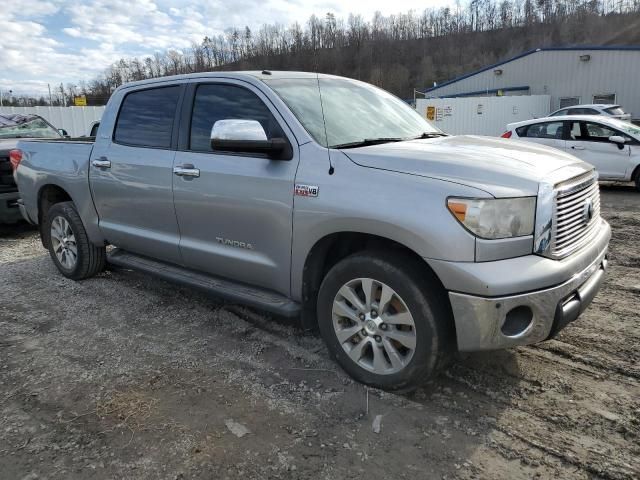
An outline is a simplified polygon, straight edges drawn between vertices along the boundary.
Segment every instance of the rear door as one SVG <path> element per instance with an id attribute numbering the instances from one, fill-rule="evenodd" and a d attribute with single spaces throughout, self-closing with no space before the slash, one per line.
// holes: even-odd
<path id="1" fill-rule="evenodd" d="M 627 135 L 599 122 L 589 121 L 574 121 L 570 122 L 569 134 L 567 141 L 567 148 L 568 152 L 593 165 L 598 172 L 601 179 L 619 179 L 624 177 L 630 161 L 630 144 L 624 145 L 609 141 L 609 137 L 618 135 L 632 140 Z"/>
<path id="2" fill-rule="evenodd" d="M 299 158 L 298 145 L 293 134 L 266 96 L 256 88 L 243 82 L 222 79 L 213 83 L 191 84 L 185 97 L 179 148 L 175 160 L 175 167 L 197 170 L 197 176 L 173 176 L 175 208 L 181 234 L 180 249 L 185 266 L 238 281 L 271 289 L 289 295 L 294 181 Z M 211 130 L 216 121 L 228 119 L 258 120 L 269 138 L 285 137 L 293 148 L 293 158 L 287 161 L 270 159 L 265 154 L 213 151 L 211 147 Z"/>
<path id="3" fill-rule="evenodd" d="M 134 90 L 124 95 L 110 138 L 98 138 L 92 154 L 90 169 L 90 184 L 95 205 L 99 218 L 99 226 L 108 242 L 130 251 L 175 263 L 181 263 L 178 226 L 174 208 L 172 192 L 174 149 L 177 138 L 177 131 L 174 126 L 183 89 L 181 85 L 165 85 L 158 87 Z"/>
<path id="4" fill-rule="evenodd" d="M 519 127 L 516 131 L 518 135 L 521 139 L 538 143 L 560 149 L 565 149 L 564 130 L 565 130 L 566 122 L 562 120 L 558 120 L 556 121 L 536 123 Z"/>

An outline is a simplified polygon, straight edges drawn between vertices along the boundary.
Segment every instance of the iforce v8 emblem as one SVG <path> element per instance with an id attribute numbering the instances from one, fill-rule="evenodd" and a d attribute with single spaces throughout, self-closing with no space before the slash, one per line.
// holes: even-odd
<path id="1" fill-rule="evenodd" d="M 312 197 L 317 197 L 319 192 L 319 188 L 318 186 L 302 184 L 295 184 L 295 196 Z"/>

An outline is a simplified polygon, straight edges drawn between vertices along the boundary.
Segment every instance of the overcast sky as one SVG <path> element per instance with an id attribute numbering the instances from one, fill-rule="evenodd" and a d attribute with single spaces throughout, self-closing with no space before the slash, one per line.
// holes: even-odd
<path id="1" fill-rule="evenodd" d="M 428 7 L 437 7 L 453 3 L 449 0 L 352 0 L 348 2 L 335 0 L 100 0 L 0 0 L 0 89 L 5 93 L 10 89 L 16 94 L 46 93 L 48 82 L 52 86 L 90 80 L 118 59 L 189 47 L 193 41 L 198 42 L 206 35 L 216 35 L 231 27 L 258 27 L 264 23 L 279 23 L 287 25 L 296 21 L 303 23 L 313 14 L 323 17 L 329 11 L 346 18 L 349 13 L 362 14 L 368 21 L 377 9 L 385 15 L 412 10 L 419 12 Z"/>

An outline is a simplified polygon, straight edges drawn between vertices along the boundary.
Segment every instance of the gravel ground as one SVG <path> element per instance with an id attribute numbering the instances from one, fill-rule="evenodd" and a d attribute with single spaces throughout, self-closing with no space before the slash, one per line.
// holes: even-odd
<path id="1" fill-rule="evenodd" d="M 352 381 L 329 359 L 320 338 L 303 334 L 295 324 L 235 305 L 224 303 L 136 272 L 113 269 L 79 284 L 59 276 L 34 231 L 24 226 L 0 229 L 0 479 L 148 478 L 153 479 L 205 478 L 210 479 L 487 478 L 640 479 L 640 329 L 640 194 L 625 186 L 603 186 L 603 214 L 613 226 L 610 269 L 605 286 L 587 312 L 556 339 L 536 346 L 468 356 L 458 361 L 428 387 L 404 397 L 366 388 Z"/>

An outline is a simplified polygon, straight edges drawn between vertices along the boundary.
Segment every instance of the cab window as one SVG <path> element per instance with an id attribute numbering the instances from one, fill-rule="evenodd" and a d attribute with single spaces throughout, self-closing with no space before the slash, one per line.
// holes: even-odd
<path id="1" fill-rule="evenodd" d="M 190 136 L 190 150 L 211 152 L 211 134 L 212 128 L 216 121 L 233 119 L 248 120 L 255 120 L 260 122 L 268 138 L 285 137 L 281 127 L 268 108 L 256 94 L 243 87 L 225 84 L 201 84 L 196 91 L 192 114 Z"/>
<path id="2" fill-rule="evenodd" d="M 113 140 L 117 143 L 133 146 L 170 149 L 174 118 L 180 94 L 180 86 L 169 86 L 135 91 L 126 95 L 121 106 L 115 127 Z"/>

